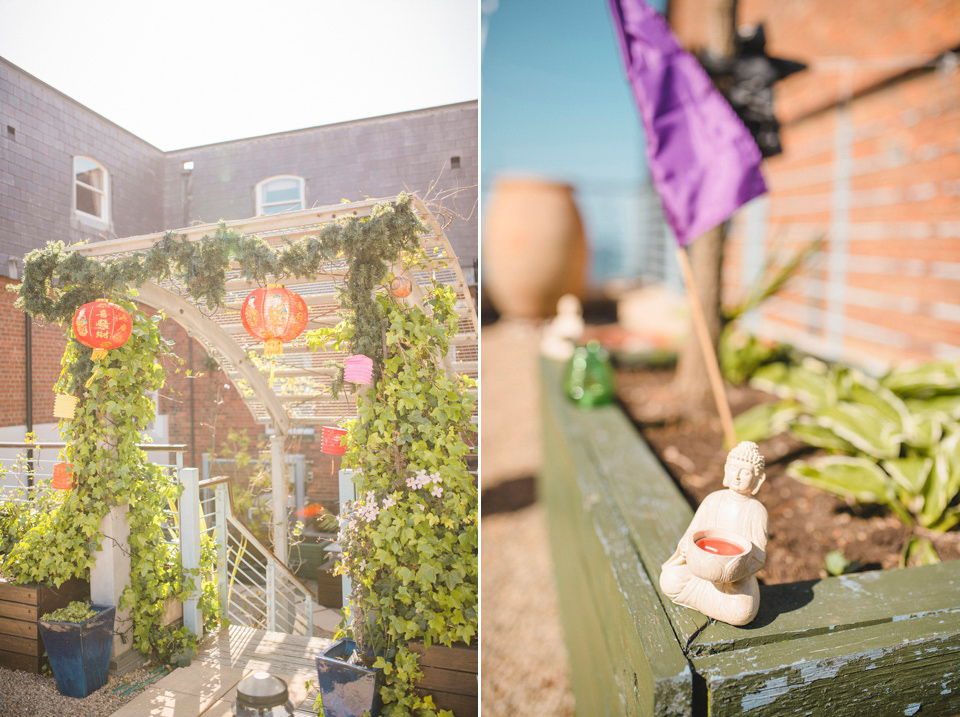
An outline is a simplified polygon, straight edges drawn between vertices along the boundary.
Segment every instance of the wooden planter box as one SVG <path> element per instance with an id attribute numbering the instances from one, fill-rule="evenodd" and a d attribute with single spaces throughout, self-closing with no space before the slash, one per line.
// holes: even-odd
<path id="1" fill-rule="evenodd" d="M 421 693 L 432 694 L 437 708 L 451 710 L 456 717 L 475 717 L 478 713 L 478 654 L 477 649 L 464 646 L 449 647 L 434 645 L 424 652 L 422 644 L 411 644 L 411 650 L 421 655 L 419 662 L 425 676 L 417 683 Z"/>
<path id="2" fill-rule="evenodd" d="M 689 505 L 618 406 L 582 411 L 562 396 L 562 367 L 546 360 L 541 365 L 544 456 L 540 490 L 547 507 L 549 534 L 578 715 L 867 715 L 960 714 L 960 561 L 919 568 L 870 572 L 806 582 L 761 587 L 761 611 L 751 624 L 737 629 L 670 602 L 659 590 L 660 565 L 670 556 L 693 515 Z"/>
<path id="3" fill-rule="evenodd" d="M 75 579 L 66 582 L 59 588 L 36 584 L 15 585 L 0 578 L 0 666 L 39 674 L 41 666 L 47 664 L 42 641 L 38 635 L 37 618 L 74 600 L 89 600 L 90 591 L 88 582 Z"/>

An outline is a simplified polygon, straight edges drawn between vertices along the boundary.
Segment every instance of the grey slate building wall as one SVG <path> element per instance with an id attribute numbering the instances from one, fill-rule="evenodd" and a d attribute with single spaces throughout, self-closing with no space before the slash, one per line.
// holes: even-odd
<path id="1" fill-rule="evenodd" d="M 0 57 L 0 276 L 8 275 L 8 256 L 19 257 L 51 240 L 73 241 L 130 236 L 181 227 L 196 221 L 245 218 L 256 215 L 255 184 L 279 173 L 304 177 L 308 207 L 337 203 L 343 198 L 388 197 L 407 190 L 424 198 L 441 197 L 443 206 L 455 216 L 446 232 L 470 282 L 477 249 L 478 105 L 474 101 L 210 145 L 165 153 Z M 73 211 L 73 159 L 77 155 L 92 156 L 110 173 L 111 225 L 106 228 L 79 218 Z M 184 174 L 182 167 L 185 160 L 194 161 L 194 170 Z M 454 157 L 459 158 L 459 168 L 451 165 Z"/>
<path id="2" fill-rule="evenodd" d="M 8 276 L 8 256 L 19 257 L 51 240 L 74 241 L 149 233 L 163 228 L 162 184 L 163 152 L 73 100 L 0 57 L 0 275 Z M 73 212 L 73 158 L 77 155 L 89 156 L 100 162 L 109 173 L 112 222 L 108 228 L 83 222 Z"/>
<path id="3" fill-rule="evenodd" d="M 402 191 L 415 192 L 424 199 L 431 195 L 445 197 L 442 204 L 457 215 L 446 231 L 461 264 L 470 274 L 477 252 L 478 103 L 469 102 L 167 152 L 164 185 L 166 227 L 180 228 L 193 222 L 209 222 L 250 217 L 256 214 L 255 184 L 274 175 L 296 175 L 304 178 L 307 207 L 340 203 L 341 199 L 353 200 L 393 196 Z M 193 169 L 185 172 L 182 164 L 193 161 Z M 452 158 L 459 158 L 459 167 L 450 166 Z M 445 196 L 457 188 L 461 189 L 452 196 Z"/>

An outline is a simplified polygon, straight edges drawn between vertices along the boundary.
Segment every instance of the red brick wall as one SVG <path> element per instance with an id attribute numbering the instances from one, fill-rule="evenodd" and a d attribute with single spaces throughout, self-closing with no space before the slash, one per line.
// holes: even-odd
<path id="1" fill-rule="evenodd" d="M 242 399 L 223 373 L 217 369 L 210 371 L 204 366 L 207 355 L 199 343 L 188 338 L 186 331 L 172 320 L 166 318 L 161 325 L 165 337 L 174 341 L 173 352 L 185 360 L 183 364 L 171 359 L 166 359 L 167 383 L 159 393 L 159 413 L 168 415 L 169 442 L 186 444 L 185 465 L 193 465 L 192 458 L 195 450 L 196 467 L 202 467 L 203 452 L 221 452 L 230 430 L 244 432 L 249 438 L 251 447 L 261 442 L 268 451 L 264 426 L 255 423 Z M 0 336 L 3 342 L 3 359 L 0 363 L 0 426 L 21 426 L 26 424 L 26 362 L 24 332 L 24 314 L 13 305 L 17 295 L 5 289 L 14 281 L 0 277 Z M 53 415 L 54 385 L 60 373 L 60 363 L 66 342 L 64 328 L 33 321 L 33 424 L 56 422 Z M 294 435 L 287 438 L 285 446 L 289 454 L 305 454 L 309 496 L 311 500 L 325 503 L 338 500 L 338 480 L 332 468 L 339 468 L 339 459 L 320 452 L 320 427 L 314 435 Z M 193 377 L 188 377 L 189 344 L 193 341 Z M 194 392 L 193 408 L 194 428 L 191 435 L 190 385 Z"/>
<path id="2" fill-rule="evenodd" d="M 27 384 L 25 322 L 25 314 L 14 306 L 16 295 L 6 288 L 19 282 L 0 277 L 0 343 L 3 355 L 0 361 L 0 426 L 26 425 L 26 388 Z M 32 322 L 32 334 L 33 424 L 54 422 L 53 411 L 54 394 L 53 387 L 60 374 L 60 360 L 66 343 L 63 329 L 55 325 L 51 326 L 36 320 Z"/>
<path id="3" fill-rule="evenodd" d="M 880 370 L 899 361 L 960 357 L 960 71 L 919 67 L 960 43 L 960 3 L 923 0 L 908 4 L 862 0 L 840 3 L 824 0 L 790 3 L 767 0 L 740 0 L 740 22 L 765 22 L 770 53 L 809 63 L 812 68 L 777 85 L 777 115 L 783 122 L 783 154 L 764 163 L 770 194 L 759 205 L 740 212 L 734 222 L 725 265 L 725 296 L 732 301 L 743 294 L 757 265 L 777 247 L 788 254 L 820 234 L 827 238 L 823 253 L 809 269 L 751 319 L 750 327 L 765 336 L 793 342 L 811 352 Z M 686 0 L 671 2 L 671 19 L 688 47 L 702 44 L 706 19 L 702 3 Z"/>

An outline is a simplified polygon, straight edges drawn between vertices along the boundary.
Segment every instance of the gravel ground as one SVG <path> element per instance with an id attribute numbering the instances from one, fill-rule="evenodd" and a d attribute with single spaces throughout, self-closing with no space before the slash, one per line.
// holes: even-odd
<path id="1" fill-rule="evenodd" d="M 483 717 L 572 716 L 574 703 L 569 684 L 568 661 L 559 620 L 543 508 L 534 502 L 533 479 L 540 467 L 537 361 L 540 329 L 535 325 L 500 322 L 482 329 L 481 515 L 482 713 Z"/>
<path id="2" fill-rule="evenodd" d="M 150 677 L 153 667 L 131 672 L 121 677 L 111 676 L 104 687 L 85 698 L 72 698 L 58 694 L 53 675 L 38 675 L 16 670 L 0 669 L 0 717 L 37 717 L 49 715 L 60 717 L 107 717 L 138 695 L 147 685 L 121 696 L 112 692 L 122 685 L 132 686 Z"/>

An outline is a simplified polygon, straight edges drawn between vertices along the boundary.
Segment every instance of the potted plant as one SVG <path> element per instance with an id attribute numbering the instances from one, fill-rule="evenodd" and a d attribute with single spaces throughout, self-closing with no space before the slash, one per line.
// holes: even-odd
<path id="1" fill-rule="evenodd" d="M 74 601 L 64 607 L 42 616 L 38 622 L 39 629 L 54 675 L 58 691 L 65 696 L 82 698 L 101 688 L 107 681 L 115 617 L 115 607 L 95 605 L 85 601 Z"/>
<path id="2" fill-rule="evenodd" d="M 478 631 L 478 528 L 476 487 L 466 465 L 467 439 L 474 431 L 471 417 L 474 399 L 469 390 L 472 379 L 447 374 L 441 366 L 457 327 L 456 297 L 448 288 L 437 286 L 426 296 L 422 307 L 406 306 L 386 292 L 377 294 L 373 326 L 386 325 L 375 385 L 360 395 L 357 420 L 348 427 L 344 465 L 353 469 L 357 498 L 341 507 L 341 530 L 338 540 L 344 552 L 338 571 L 351 579 L 350 605 L 344 607 L 339 641 L 317 659 L 325 715 L 359 714 L 368 709 L 373 716 L 380 700 L 385 714 L 438 714 L 433 698 L 417 688 L 421 675 L 417 645 L 472 643 Z M 376 693 L 353 713 L 339 712 L 341 700 L 332 684 L 349 674 Z M 360 332 L 349 319 L 331 329 L 320 329 L 308 338 L 314 347 L 331 344 L 345 351 Z M 382 672 L 380 685 L 371 670 Z"/>

